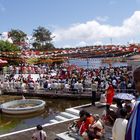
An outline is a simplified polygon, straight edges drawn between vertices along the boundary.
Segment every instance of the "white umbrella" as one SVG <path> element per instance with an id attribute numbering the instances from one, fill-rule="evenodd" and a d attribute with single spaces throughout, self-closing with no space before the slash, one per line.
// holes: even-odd
<path id="1" fill-rule="evenodd" d="M 115 99 L 130 100 L 135 99 L 135 96 L 131 94 L 125 93 L 119 93 L 115 95 L 114 96 Z"/>

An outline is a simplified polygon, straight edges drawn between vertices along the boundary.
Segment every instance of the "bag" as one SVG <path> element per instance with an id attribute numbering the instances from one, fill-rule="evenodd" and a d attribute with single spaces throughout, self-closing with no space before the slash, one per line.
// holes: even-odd
<path id="1" fill-rule="evenodd" d="M 101 94 L 100 101 L 102 103 L 106 103 L 106 95 L 105 94 Z"/>

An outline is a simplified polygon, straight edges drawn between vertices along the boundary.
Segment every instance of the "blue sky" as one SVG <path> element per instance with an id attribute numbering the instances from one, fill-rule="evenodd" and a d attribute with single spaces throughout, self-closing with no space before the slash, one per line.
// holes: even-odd
<path id="1" fill-rule="evenodd" d="M 140 0 L 0 0 L 0 33 L 9 31 L 12 29 L 19 29 L 25 32 L 29 35 L 31 35 L 34 29 L 35 29 L 39 26 L 43 26 L 50 30 L 55 37 L 53 41 L 56 47 L 60 48 L 61 47 L 70 47 L 99 44 L 110 44 L 112 39 L 112 44 L 126 44 L 129 42 L 140 42 Z"/>

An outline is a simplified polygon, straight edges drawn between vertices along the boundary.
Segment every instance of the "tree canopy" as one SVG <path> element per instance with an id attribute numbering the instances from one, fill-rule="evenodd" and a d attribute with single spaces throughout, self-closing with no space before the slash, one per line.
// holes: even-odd
<path id="1" fill-rule="evenodd" d="M 54 47 L 54 46 L 51 42 L 53 38 L 52 35 L 52 34 L 49 30 L 44 27 L 39 26 L 38 28 L 33 30 L 33 37 L 35 38 L 35 42 L 33 43 L 33 47 L 36 49 L 40 50 L 44 50 L 53 49 Z"/>
<path id="2" fill-rule="evenodd" d="M 22 31 L 18 29 L 11 29 L 11 31 L 9 31 L 9 38 L 10 36 L 13 42 L 13 44 L 21 45 L 19 44 L 23 43 L 21 44 L 25 43 L 25 40 L 27 36 L 27 34 Z"/>
<path id="3" fill-rule="evenodd" d="M 7 41 L 4 41 L 0 40 L 0 51 L 4 52 L 8 51 L 8 52 L 12 51 L 11 52 L 15 51 L 19 51 L 21 49 L 19 47 Z"/>
<path id="4" fill-rule="evenodd" d="M 55 48 L 52 42 L 53 39 L 52 34 L 49 30 L 44 27 L 39 26 L 38 28 L 33 30 L 32 39 L 33 39 L 31 42 L 28 38 L 27 34 L 22 31 L 23 30 L 15 29 L 11 29 L 8 33 L 8 37 L 12 39 L 13 44 L 12 48 L 11 48 L 12 50 L 14 45 L 16 51 L 17 47 L 16 49 L 17 46 L 23 47 L 20 49 L 24 48 L 22 49 L 29 49 L 31 48 L 27 48 L 30 46 L 31 43 L 33 47 L 32 49 L 37 50 L 43 51 L 48 50 L 55 49 Z M 4 47 L 0 48 L 0 51 L 9 51 L 10 49 L 10 45 L 12 44 L 7 44 L 7 46 L 5 46 L 6 44 L 5 42 L 1 42 L 1 46 L 2 46 Z"/>

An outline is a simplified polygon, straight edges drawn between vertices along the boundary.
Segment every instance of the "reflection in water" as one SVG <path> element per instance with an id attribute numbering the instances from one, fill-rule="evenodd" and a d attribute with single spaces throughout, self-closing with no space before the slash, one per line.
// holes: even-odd
<path id="1" fill-rule="evenodd" d="M 91 101 L 87 100 L 76 100 L 58 99 L 45 99 L 46 103 L 45 110 L 43 110 L 43 111 L 30 114 L 22 115 L 16 115 L 0 114 L 0 134 L 8 133 L 9 132 L 13 132 L 15 131 L 24 129 L 32 127 L 37 125 L 38 124 L 42 124 L 47 123 L 52 119 L 56 116 L 55 115 L 59 113 L 60 112 L 65 111 L 66 108 L 68 108 L 76 106 L 83 104 L 89 103 Z M 17 99 L 21 99 L 20 97 L 12 96 L 6 96 L 2 95 L 0 99 L 0 103 L 1 103 L 14 100 Z M 45 98 L 41 99 L 44 100 L 44 99 Z M 36 99 L 38 99 L 37 97 Z"/>
<path id="2" fill-rule="evenodd" d="M 12 119 L 12 120 L 9 118 L 10 119 L 6 118 L 1 118 L 1 115 L 0 116 L 1 119 L 0 124 L 0 134 L 9 132 L 14 130 L 14 129 L 17 125 L 18 124 L 20 123 L 20 120 L 16 119 Z"/>

